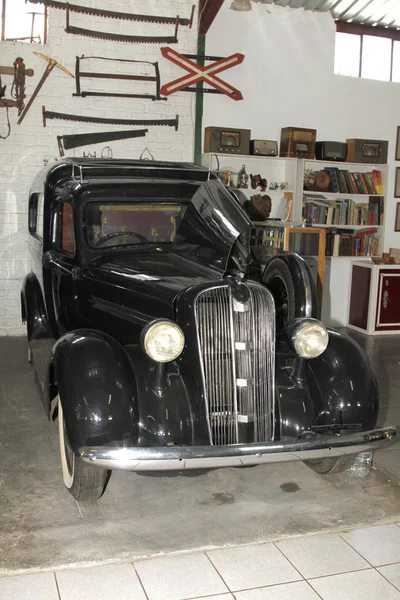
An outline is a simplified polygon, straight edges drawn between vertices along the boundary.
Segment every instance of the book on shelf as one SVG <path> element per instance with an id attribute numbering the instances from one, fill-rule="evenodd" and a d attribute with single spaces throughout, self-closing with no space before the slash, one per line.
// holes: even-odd
<path id="1" fill-rule="evenodd" d="M 351 198 L 345 198 L 329 199 L 321 195 L 315 196 L 310 194 L 304 193 L 303 198 L 303 203 L 302 218 L 305 219 L 307 224 L 316 225 L 339 225 L 362 226 L 373 225 L 382 226 L 384 218 L 384 197 L 380 196 L 372 195 L 368 197 L 368 201 L 358 202 Z"/>
<path id="2" fill-rule="evenodd" d="M 350 171 L 346 169 L 340 169 L 337 167 L 325 167 L 324 170 L 329 174 L 330 180 L 329 192 L 344 194 L 361 194 L 365 195 L 378 194 L 383 195 L 383 183 L 381 171 L 374 169 L 369 172 L 364 172 Z"/>
<path id="3" fill-rule="evenodd" d="M 343 256 L 375 256 L 379 254 L 379 244 L 380 238 L 376 235 L 378 231 L 377 228 L 367 228 L 360 230 L 345 230 L 338 228 L 333 228 L 326 231 L 326 255 L 334 257 Z"/>

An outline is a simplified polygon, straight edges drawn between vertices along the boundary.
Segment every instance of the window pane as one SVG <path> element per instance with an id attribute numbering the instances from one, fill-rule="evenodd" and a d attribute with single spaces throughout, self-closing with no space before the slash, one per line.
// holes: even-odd
<path id="1" fill-rule="evenodd" d="M 5 40 L 14 39 L 21 39 L 30 43 L 32 37 L 32 41 L 38 43 L 44 43 L 44 15 L 45 9 L 43 5 L 33 4 L 29 2 L 25 3 L 25 0 L 6 0 L 6 12 L 5 35 Z"/>
<path id="2" fill-rule="evenodd" d="M 358 35 L 336 32 L 335 55 L 335 61 L 334 74 L 358 77 L 359 75 L 360 53 L 361 37 L 362 36 Z"/>
<path id="3" fill-rule="evenodd" d="M 73 220 L 73 215 L 72 206 L 68 204 L 64 203 L 62 207 L 62 233 L 61 248 L 67 252 L 75 254 L 75 242 Z"/>
<path id="4" fill-rule="evenodd" d="M 393 50 L 393 58 L 392 77 L 392 81 L 396 82 L 400 82 L 400 42 L 398 41 L 394 41 Z"/>
<path id="5" fill-rule="evenodd" d="M 362 62 L 361 77 L 385 81 L 390 81 L 390 76 L 391 46 L 392 43 L 390 39 L 373 36 L 363 35 Z"/>

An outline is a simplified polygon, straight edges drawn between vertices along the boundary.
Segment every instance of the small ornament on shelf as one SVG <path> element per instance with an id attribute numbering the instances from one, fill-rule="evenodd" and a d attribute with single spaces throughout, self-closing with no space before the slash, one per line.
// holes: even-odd
<path id="1" fill-rule="evenodd" d="M 246 166 L 243 164 L 238 174 L 238 180 L 237 187 L 240 189 L 247 189 L 248 187 L 248 182 L 249 176 L 246 171 Z"/>

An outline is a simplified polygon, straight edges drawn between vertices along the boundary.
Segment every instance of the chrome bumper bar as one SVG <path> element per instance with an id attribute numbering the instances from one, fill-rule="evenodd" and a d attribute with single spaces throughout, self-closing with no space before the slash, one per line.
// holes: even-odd
<path id="1" fill-rule="evenodd" d="M 79 449 L 79 453 L 83 460 L 103 468 L 136 471 L 153 471 L 237 467 L 262 464 L 336 457 L 363 452 L 371 452 L 389 445 L 395 441 L 396 431 L 395 427 L 387 427 L 365 432 L 360 432 L 347 435 L 327 437 L 322 435 L 312 440 L 298 440 L 294 441 L 228 445 L 222 446 L 175 446 L 143 448 L 139 447 L 118 448 L 106 447 L 84 447 Z"/>

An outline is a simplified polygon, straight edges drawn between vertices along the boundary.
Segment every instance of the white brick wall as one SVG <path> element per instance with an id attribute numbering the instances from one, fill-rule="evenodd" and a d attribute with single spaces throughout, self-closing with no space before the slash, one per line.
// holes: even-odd
<path id="1" fill-rule="evenodd" d="M 42 123 L 42 104 L 47 110 L 103 117 L 117 116 L 128 119 L 160 119 L 173 118 L 179 113 L 179 132 L 170 127 L 150 127 L 146 137 L 79 148 L 66 152 L 67 156 L 82 156 L 83 151 L 99 154 L 105 145 L 110 145 L 116 158 L 138 158 L 147 146 L 156 159 L 193 161 L 195 94 L 181 93 L 170 96 L 167 101 L 161 101 L 109 98 L 83 98 L 71 96 L 75 91 L 75 81 L 56 67 L 47 80 L 21 125 L 17 125 L 17 109 L 10 109 L 11 135 L 7 140 L 0 140 L 0 335 L 19 335 L 26 331 L 21 325 L 19 302 L 21 284 L 25 274 L 38 264 L 27 228 L 28 193 L 34 177 L 43 166 L 44 159 L 51 161 L 59 157 L 56 135 L 128 129 L 123 126 L 107 126 L 59 121 L 48 121 L 46 129 Z M 50 9 L 48 44 L 43 46 L 0 41 L 0 65 L 10 67 L 18 56 L 22 56 L 27 67 L 35 70 L 34 76 L 26 79 L 27 101 L 35 88 L 47 64 L 32 52 L 37 51 L 55 59 L 74 73 L 76 56 L 97 56 L 159 62 L 162 84 L 183 75 L 183 71 L 162 57 L 159 44 L 132 44 L 98 40 L 65 33 L 65 11 Z M 130 13 L 189 17 L 194 0 L 109 0 L 106 4 L 100 0 L 77 0 L 77 4 Z M 149 35 L 164 36 L 173 34 L 174 26 L 142 23 L 97 18 L 71 13 L 70 25 L 86 28 L 131 35 Z M 84 89 L 134 93 L 154 93 L 154 85 L 145 83 L 96 80 L 94 89 L 92 79 L 83 79 Z M 180 26 L 178 35 L 179 43 L 171 46 L 179 52 L 197 53 L 197 11 L 192 29 Z M 111 63 L 107 67 L 111 71 L 120 69 L 123 73 L 138 72 L 134 65 Z M 5 135 L 7 130 L 5 109 L 0 107 L 0 135 Z M 3 85 L 7 84 L 6 98 L 10 97 L 12 78 L 3 75 Z M 106 70 L 104 61 L 98 71 Z"/>

